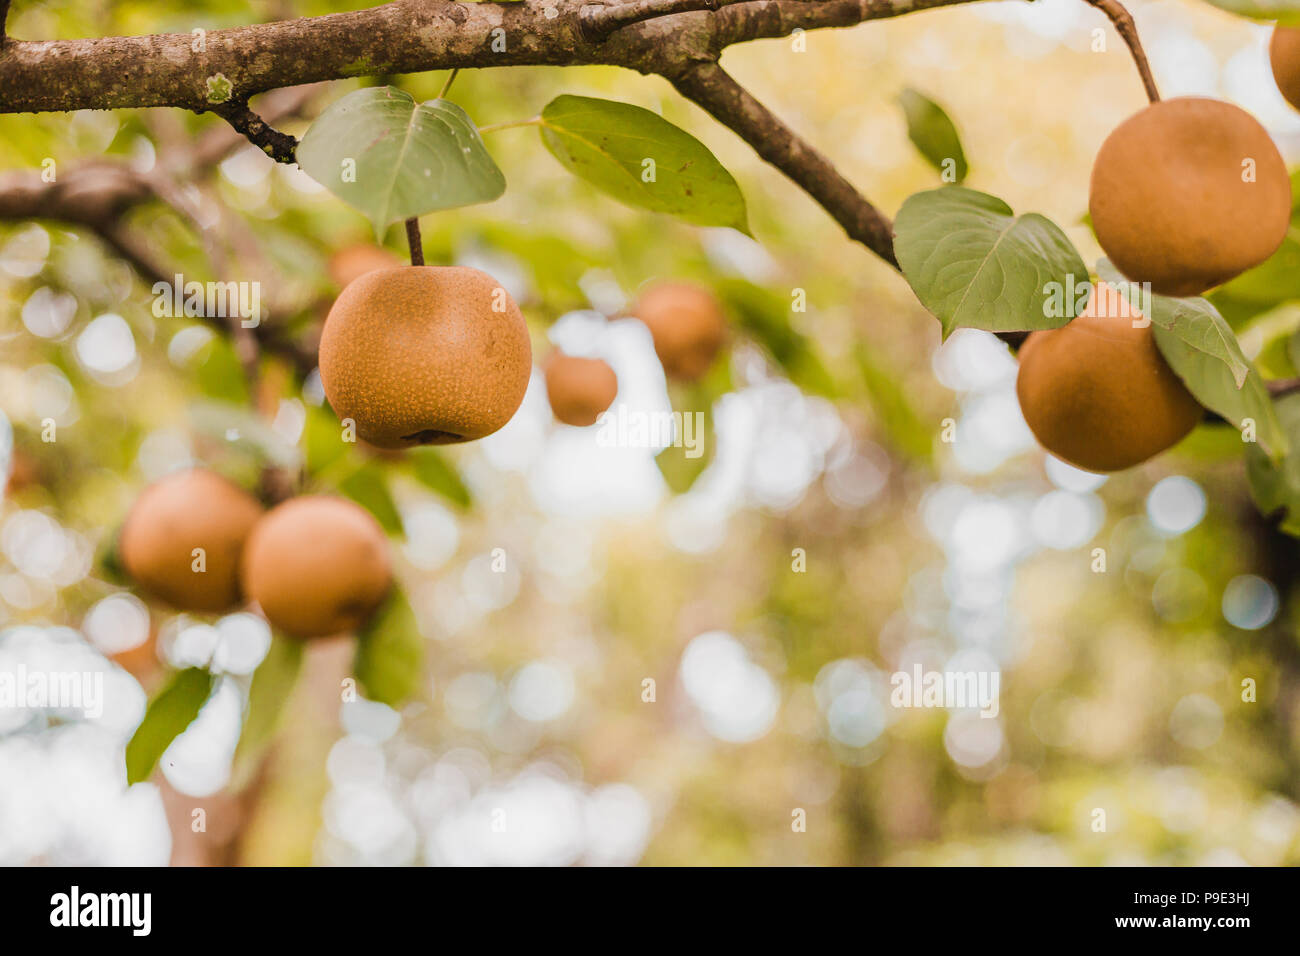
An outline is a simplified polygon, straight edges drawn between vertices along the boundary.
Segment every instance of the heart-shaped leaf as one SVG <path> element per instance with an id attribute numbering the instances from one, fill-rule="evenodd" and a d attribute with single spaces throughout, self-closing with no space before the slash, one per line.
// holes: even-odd
<path id="1" fill-rule="evenodd" d="M 354 667 L 354 671 L 367 697 L 394 707 L 399 706 L 413 694 L 420 684 L 425 644 L 413 612 L 400 590 L 394 589 L 385 604 L 360 633 Z"/>
<path id="2" fill-rule="evenodd" d="M 210 694 L 213 681 L 209 672 L 201 668 L 190 668 L 178 672 L 148 705 L 144 718 L 128 743 L 125 752 L 128 784 L 134 784 L 148 779 L 158 761 L 170 745 L 196 718 Z"/>
<path id="3" fill-rule="evenodd" d="M 505 178 L 485 148 L 474 124 L 459 106 L 441 98 L 418 104 L 410 95 L 391 87 L 372 87 L 352 92 L 327 108 L 305 134 L 296 152 L 300 167 L 329 190 L 365 214 L 379 235 L 388 224 L 434 211 L 492 201 L 505 192 Z"/>
<path id="4" fill-rule="evenodd" d="M 944 177 L 945 181 L 959 183 L 965 179 L 968 169 L 959 135 L 954 124 L 945 111 L 935 102 L 912 88 L 904 88 L 897 97 L 906 117 L 909 138 L 925 159 L 931 163 Z"/>
<path id="5" fill-rule="evenodd" d="M 655 113 L 629 104 L 583 96 L 562 95 L 549 102 L 540 115 L 541 136 L 548 150 L 572 173 L 626 204 L 676 216 L 694 225 L 731 227 L 748 234 L 745 201 L 737 183 L 703 143 Z"/>
<path id="6" fill-rule="evenodd" d="M 1025 331 L 1060 327 L 1069 319 L 1069 311 L 1057 308 L 1068 280 L 1085 281 L 1088 269 L 1065 234 L 1053 222 L 1038 214 L 1017 215 L 997 197 L 958 186 L 948 186 L 910 196 L 900 209 L 895 224 L 895 251 L 905 276 L 922 303 L 939 318 L 945 339 L 958 326 L 996 331 Z"/>

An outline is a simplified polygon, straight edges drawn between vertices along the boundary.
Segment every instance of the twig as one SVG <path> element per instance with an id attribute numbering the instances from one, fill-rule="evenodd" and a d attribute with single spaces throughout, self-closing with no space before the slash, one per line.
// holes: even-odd
<path id="1" fill-rule="evenodd" d="M 1300 378 L 1292 378 L 1288 379 L 1279 379 L 1267 381 L 1265 385 L 1271 397 L 1277 398 L 1300 391 Z"/>
<path id="2" fill-rule="evenodd" d="M 406 234 L 410 251 L 411 266 L 424 266 L 424 259 L 421 232 L 418 217 L 413 217 L 405 221 Z"/>
<path id="3" fill-rule="evenodd" d="M 863 244 L 895 268 L 899 266 L 893 250 L 892 223 L 849 183 L 828 159 L 795 133 L 714 62 L 702 62 L 669 79 L 682 95 L 695 102 L 742 138 L 767 162 L 779 169 L 817 201 L 842 226 L 849 237 Z"/>
<path id="4" fill-rule="evenodd" d="M 1136 65 L 1150 102 L 1155 103 L 1161 100 L 1132 16 L 1119 0 L 1085 0 L 1085 2 L 1103 12 L 1112 22 L 1116 30 L 1128 47 Z"/>
<path id="5" fill-rule="evenodd" d="M 296 138 L 275 129 L 248 107 L 247 100 L 240 100 L 212 108 L 212 112 L 223 117 L 235 129 L 274 160 L 281 163 L 292 164 L 296 162 L 296 150 L 298 143 Z"/>
<path id="6" fill-rule="evenodd" d="M 7 37 L 6 26 L 7 17 L 10 5 L 10 0 L 0 0 L 0 45 L 4 42 Z"/>

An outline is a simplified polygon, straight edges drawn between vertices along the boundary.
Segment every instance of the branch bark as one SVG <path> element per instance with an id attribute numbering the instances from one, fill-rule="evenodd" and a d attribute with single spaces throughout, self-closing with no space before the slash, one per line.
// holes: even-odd
<path id="1" fill-rule="evenodd" d="M 841 175 L 830 160 L 801 138 L 713 61 L 698 64 L 669 79 L 682 95 L 695 102 L 748 143 L 764 160 L 779 169 L 817 201 L 842 226 L 849 237 L 865 245 L 894 268 L 899 268 L 893 247 L 892 223 Z"/>
<path id="2" fill-rule="evenodd" d="M 324 80 L 447 69 L 542 65 L 613 64 L 646 73 L 671 74 L 693 60 L 712 58 L 726 45 L 750 39 L 785 35 L 795 29 L 844 26 L 971 0 L 717 0 L 718 13 L 688 10 L 700 0 L 633 0 L 634 22 L 618 22 L 628 14 L 600 13 L 589 0 L 465 3 L 448 0 L 399 0 L 370 9 L 190 34 L 181 34 L 44 41 L 10 41 L 0 48 L 0 113 L 169 106 L 201 111 L 243 101 L 260 92 Z M 590 38 L 583 22 L 614 23 L 610 34 Z"/>

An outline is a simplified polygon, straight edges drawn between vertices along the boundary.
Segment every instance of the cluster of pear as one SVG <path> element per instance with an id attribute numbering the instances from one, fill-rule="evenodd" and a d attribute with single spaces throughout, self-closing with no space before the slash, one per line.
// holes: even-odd
<path id="1" fill-rule="evenodd" d="M 706 373 L 726 341 L 727 326 L 722 306 L 712 292 L 697 285 L 681 282 L 663 282 L 650 285 L 638 297 L 628 313 L 644 322 L 650 332 L 655 350 L 668 379 L 687 382 L 696 381 Z M 556 418 L 566 424 L 580 426 L 592 425 L 612 403 L 617 393 L 617 376 L 604 360 L 571 356 L 557 350 L 547 361 L 545 373 L 549 401 Z"/>
<path id="2" fill-rule="evenodd" d="M 368 512 L 346 499 L 316 494 L 292 498 L 267 511 L 255 498 L 222 476 L 202 468 L 173 473 L 146 488 L 132 506 L 120 533 L 119 550 L 122 565 L 143 591 L 177 609 L 203 614 L 231 611 L 251 599 L 275 628 L 293 637 L 306 639 L 350 632 L 364 624 L 389 591 L 392 581 L 387 541 L 380 526 Z"/>
<path id="3" fill-rule="evenodd" d="M 354 244 L 337 252 L 329 262 L 330 276 L 343 290 L 326 317 L 320 344 L 320 373 L 326 396 L 338 417 L 354 421 L 361 440 L 382 450 L 402 449 L 422 444 L 445 444 L 480 439 L 504 426 L 521 404 L 530 374 L 532 356 L 526 325 L 514 300 L 493 278 L 471 267 L 408 267 L 389 250 Z M 706 374 L 726 340 L 726 322 L 721 304 L 708 289 L 684 282 L 662 282 L 647 287 L 628 312 L 646 324 L 667 377 L 692 382 Z M 590 426 L 611 406 L 618 392 L 618 377 L 606 360 L 566 354 L 558 348 L 547 357 L 543 368 L 549 403 L 557 420 L 567 425 Z"/>
<path id="4" fill-rule="evenodd" d="M 1180 97 L 1153 103 L 1119 125 L 1102 144 L 1092 169 L 1089 209 L 1097 240 L 1122 275 L 1162 296 L 1197 296 L 1264 262 L 1279 248 L 1289 228 L 1292 209 L 1290 180 L 1284 161 L 1266 130 L 1250 114 L 1226 102 L 1202 97 Z M 1032 333 L 1021 348 L 1017 390 L 1024 417 L 1040 443 L 1058 457 L 1086 470 L 1105 472 L 1129 468 L 1180 442 L 1202 417 L 1202 410 L 1159 352 L 1151 328 L 1118 291 L 1098 283 L 1083 313 L 1062 328 Z M 1300 109 L 1300 30 L 1276 27 L 1269 56 L 1280 91 Z"/>

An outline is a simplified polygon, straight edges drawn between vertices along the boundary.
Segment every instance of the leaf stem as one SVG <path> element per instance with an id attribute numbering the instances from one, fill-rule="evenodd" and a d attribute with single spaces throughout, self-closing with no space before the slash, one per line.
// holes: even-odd
<path id="1" fill-rule="evenodd" d="M 412 266 L 424 266 L 424 258 L 421 234 L 418 217 L 411 217 L 405 221 L 406 232 L 410 254 L 410 261 Z"/>
<path id="2" fill-rule="evenodd" d="M 530 126 L 538 126 L 542 125 L 542 119 L 539 115 L 526 120 L 495 124 L 479 127 L 477 131 L 481 134 L 519 127 Z"/>
<path id="3" fill-rule="evenodd" d="M 452 70 L 440 92 L 438 98 L 442 100 L 446 98 L 452 86 L 460 71 L 459 67 Z"/>

